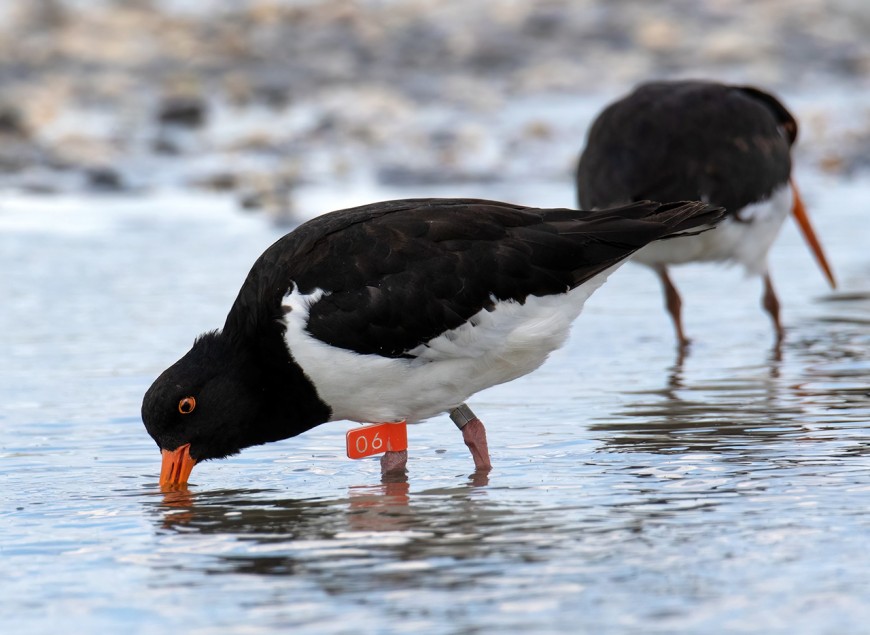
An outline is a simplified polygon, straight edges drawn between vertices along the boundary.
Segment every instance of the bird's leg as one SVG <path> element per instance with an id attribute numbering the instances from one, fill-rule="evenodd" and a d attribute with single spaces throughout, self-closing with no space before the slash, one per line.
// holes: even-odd
<path id="1" fill-rule="evenodd" d="M 684 334 L 681 314 L 682 302 L 679 294 L 668 275 L 666 267 L 661 267 L 656 269 L 662 284 L 665 295 L 665 304 L 673 322 L 678 342 L 678 346 L 682 349 L 688 346 L 690 341 Z"/>
<path id="2" fill-rule="evenodd" d="M 764 282 L 764 291 L 762 299 L 762 304 L 764 308 L 770 316 L 773 322 L 777 343 L 783 342 L 784 334 L 784 330 L 780 321 L 780 304 L 772 283 L 769 273 L 765 273 L 763 278 Z"/>
<path id="3" fill-rule="evenodd" d="M 396 474 L 406 472 L 407 460 L 408 453 L 406 449 L 399 451 L 388 451 L 383 454 L 380 460 L 382 475 L 391 474 Z"/>
<path id="4" fill-rule="evenodd" d="M 485 429 L 482 422 L 477 418 L 467 405 L 463 403 L 450 412 L 450 417 L 462 432 L 464 441 L 472 455 L 477 472 L 489 471 L 492 467 L 489 455 Z"/>

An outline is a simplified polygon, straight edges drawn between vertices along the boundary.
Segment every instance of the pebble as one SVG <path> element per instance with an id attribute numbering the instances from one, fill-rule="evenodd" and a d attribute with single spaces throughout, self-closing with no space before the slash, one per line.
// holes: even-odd
<path id="1" fill-rule="evenodd" d="M 565 110 L 551 118 L 543 111 L 515 124 L 505 112 L 517 103 L 544 104 L 547 97 L 599 95 L 602 106 L 636 83 L 654 77 L 705 76 L 762 85 L 778 93 L 824 93 L 831 86 L 866 92 L 870 81 L 870 42 L 859 25 L 870 23 L 870 3 L 860 0 L 805 0 L 798 5 L 732 0 L 705 3 L 586 0 L 549 0 L 544 4 L 489 0 L 470 3 L 446 3 L 435 0 L 360 3 L 319 0 L 291 3 L 239 0 L 216 12 L 196 3 L 83 3 L 73 0 L 15 4 L 0 23 L 0 83 L 5 101 L 0 106 L 0 165 L 5 171 L 0 184 L 14 184 L 17 174 L 49 174 L 56 169 L 78 169 L 82 179 L 59 179 L 51 189 L 63 191 L 69 181 L 92 189 L 124 188 L 123 174 L 136 167 L 138 183 L 237 191 L 245 205 L 258 205 L 286 187 L 251 187 L 251 183 L 280 183 L 287 163 L 299 166 L 293 180 L 337 180 L 369 177 L 399 185 L 495 180 L 514 173 L 537 179 L 570 179 L 570 169 L 582 138 L 577 128 L 587 122 Z M 849 126 L 830 127 L 802 151 L 802 158 L 833 172 L 850 174 L 869 168 L 870 120 L 856 99 Z M 56 129 L 70 113 L 104 123 L 75 130 L 74 143 Z M 549 144 L 548 160 L 535 161 L 543 144 Z M 261 125 L 246 129 L 238 122 L 259 118 Z M 148 169 L 149 160 L 160 166 L 171 160 L 172 169 Z M 202 161 L 209 163 L 212 177 L 203 178 Z"/>

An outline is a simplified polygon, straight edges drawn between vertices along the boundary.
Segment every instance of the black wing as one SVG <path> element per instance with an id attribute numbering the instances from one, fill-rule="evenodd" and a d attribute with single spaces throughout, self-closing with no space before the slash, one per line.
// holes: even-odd
<path id="1" fill-rule="evenodd" d="M 608 106 L 593 123 L 577 169 L 578 199 L 582 208 L 603 208 L 639 200 L 706 200 L 735 214 L 746 205 L 766 198 L 787 182 L 791 170 L 790 147 L 797 135 L 797 122 L 775 97 L 756 88 L 731 86 L 708 82 L 685 81 L 645 83 L 626 97 Z"/>
<path id="2" fill-rule="evenodd" d="M 423 199 L 387 202 L 327 214 L 299 227 L 267 250 L 253 267 L 227 320 L 226 330 L 250 324 L 258 298 L 269 297 L 265 318 L 276 320 L 283 296 L 295 286 L 304 294 L 321 288 L 325 295 L 311 306 L 307 328 L 318 340 L 361 353 L 398 357 L 447 330 L 458 327 L 480 310 L 493 306 L 494 299 L 524 302 L 529 295 L 540 296 L 565 292 L 624 259 L 651 240 L 715 221 L 719 211 L 699 203 L 662 205 L 647 202 L 616 211 L 592 213 L 564 209 L 544 210 L 481 200 Z"/>

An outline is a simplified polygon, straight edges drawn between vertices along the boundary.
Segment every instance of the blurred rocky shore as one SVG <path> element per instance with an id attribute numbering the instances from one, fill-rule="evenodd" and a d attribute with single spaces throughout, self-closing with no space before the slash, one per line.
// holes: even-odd
<path id="1" fill-rule="evenodd" d="M 299 183 L 373 179 L 386 185 L 514 179 L 568 179 L 591 116 L 606 103 L 642 80 L 665 77 L 707 77 L 766 86 L 783 96 L 802 121 L 801 160 L 830 172 L 851 175 L 870 167 L 870 3 L 866 0 L 668 0 L 654 3 L 643 0 L 283 0 L 3 0 L 0 4 L 0 187 L 49 193 L 88 190 L 131 192 L 160 187 L 193 187 L 232 192 L 242 206 L 258 207 L 279 202 Z"/>

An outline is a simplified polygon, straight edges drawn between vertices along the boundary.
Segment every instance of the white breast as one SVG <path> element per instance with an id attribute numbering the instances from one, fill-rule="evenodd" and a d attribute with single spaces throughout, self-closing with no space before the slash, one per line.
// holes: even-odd
<path id="1" fill-rule="evenodd" d="M 523 305 L 513 301 L 497 302 L 494 311 L 482 310 L 460 327 L 446 332 L 409 352 L 414 358 L 402 359 L 360 354 L 325 344 L 305 330 L 310 306 L 324 295 L 322 289 L 303 295 L 295 289 L 285 297 L 283 304 L 287 309 L 285 339 L 291 354 L 315 386 L 321 399 L 331 407 L 333 420 L 349 420 L 362 422 L 419 421 L 456 407 L 478 391 L 517 378 L 538 368 L 553 350 L 561 346 L 567 338 L 572 322 L 580 312 L 586 299 L 602 284 L 618 264 L 567 293 L 542 297 L 528 297 Z"/>

